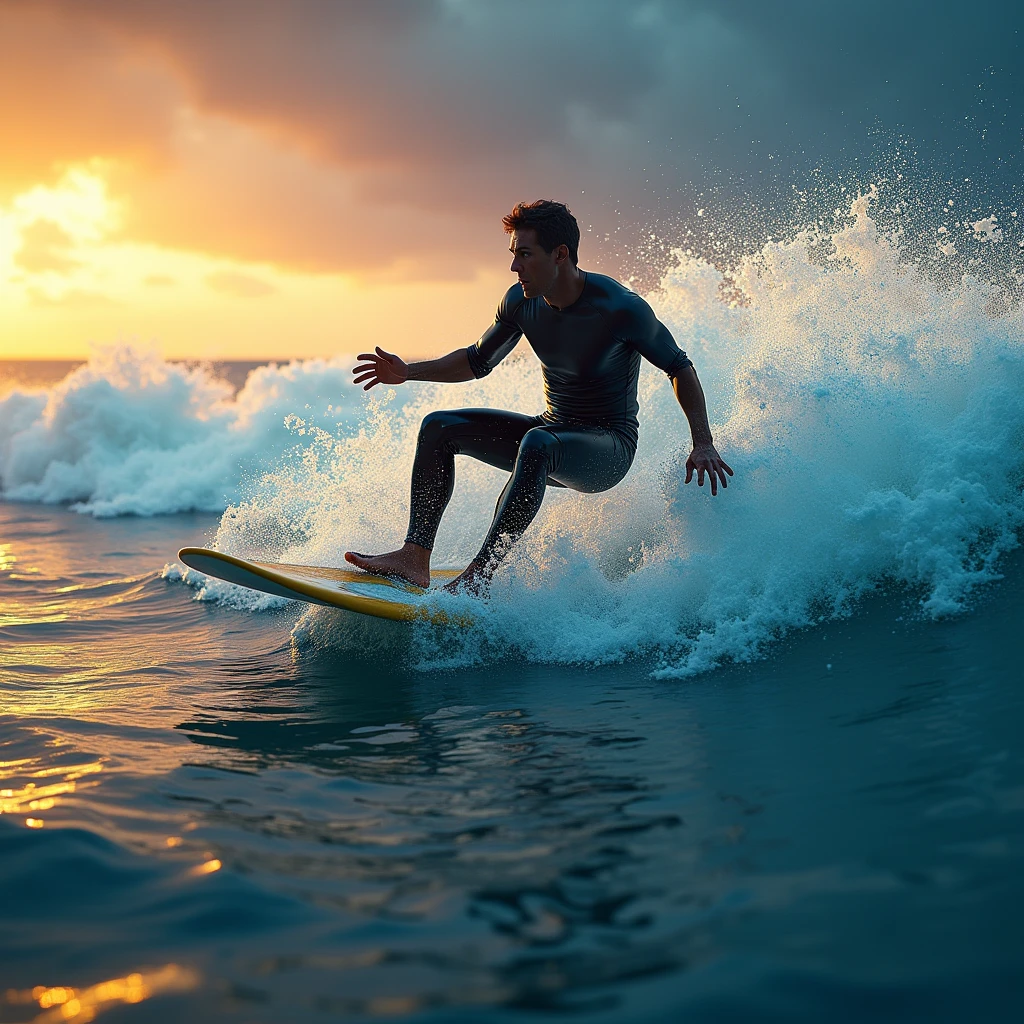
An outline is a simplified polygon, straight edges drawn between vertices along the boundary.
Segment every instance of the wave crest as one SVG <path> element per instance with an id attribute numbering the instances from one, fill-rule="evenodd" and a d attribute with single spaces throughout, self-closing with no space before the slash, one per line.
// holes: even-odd
<path id="1" fill-rule="evenodd" d="M 689 431 L 662 374 L 646 366 L 641 378 L 641 441 L 628 479 L 610 492 L 589 496 L 551 489 L 539 517 L 497 579 L 479 628 L 439 640 L 426 628 L 418 641 L 420 663 L 431 668 L 513 655 L 537 661 L 592 663 L 654 657 L 658 676 L 684 677 L 729 660 L 750 660 L 785 631 L 849 612 L 858 597 L 887 581 L 913 589 L 930 615 L 957 613 L 978 585 L 997 578 L 1000 555 L 1014 547 L 1024 519 L 1024 319 L 1014 289 L 964 273 L 932 272 L 946 257 L 941 236 L 929 263 L 904 259 L 897 234 L 878 228 L 871 192 L 857 198 L 835 229 L 808 228 L 741 261 L 728 274 L 685 252 L 649 299 L 693 359 L 708 393 L 717 445 L 737 475 L 719 497 L 682 483 Z M 224 551 L 294 562 L 341 564 L 345 548 L 386 549 L 404 536 L 413 446 L 420 418 L 435 407 L 474 405 L 540 411 L 542 388 L 535 360 L 514 357 L 486 379 L 461 386 L 414 385 L 368 401 L 348 381 L 349 358 L 255 370 L 236 398 L 206 372 L 170 366 L 153 355 L 121 350 L 76 372 L 47 394 L 15 392 L 0 401 L 0 473 L 7 499 L 69 501 L 92 515 L 226 508 L 215 543 Z M 459 459 L 456 494 L 437 540 L 436 564 L 463 564 L 476 552 L 504 477 L 490 467 Z M 332 644 L 366 644 L 365 625 L 310 610 L 297 632 L 330 635 Z M 991 229 L 984 244 L 1013 246 L 1013 240 Z M 225 600 L 227 586 L 206 585 L 202 596 Z M 231 600 L 259 608 L 261 598 L 232 593 Z"/>

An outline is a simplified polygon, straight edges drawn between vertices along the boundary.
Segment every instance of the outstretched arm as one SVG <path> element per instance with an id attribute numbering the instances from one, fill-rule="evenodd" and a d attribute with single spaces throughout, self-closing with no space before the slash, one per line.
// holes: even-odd
<path id="1" fill-rule="evenodd" d="M 398 356 L 385 351 L 378 346 L 373 353 L 364 353 L 357 356 L 360 361 L 353 369 L 354 383 L 363 385 L 365 391 L 378 384 L 398 385 L 410 380 L 441 382 L 462 382 L 475 379 L 465 349 L 459 349 L 436 359 L 407 363 Z"/>
<path id="2" fill-rule="evenodd" d="M 705 397 L 696 371 L 691 364 L 684 367 L 672 380 L 676 397 L 687 418 L 690 427 L 693 449 L 687 460 L 685 483 L 689 483 L 696 471 L 698 486 L 703 486 L 705 472 L 709 477 L 712 496 L 717 495 L 719 479 L 723 488 L 728 486 L 726 476 L 733 476 L 733 471 L 720 457 L 714 445 L 708 418 Z"/>

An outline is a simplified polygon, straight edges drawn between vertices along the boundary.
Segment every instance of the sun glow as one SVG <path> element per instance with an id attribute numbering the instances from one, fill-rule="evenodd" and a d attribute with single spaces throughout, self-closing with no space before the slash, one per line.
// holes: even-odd
<path id="1" fill-rule="evenodd" d="M 103 163 L 97 163 L 69 168 L 55 186 L 40 184 L 14 197 L 10 205 L 11 214 L 21 228 L 35 221 L 45 220 L 56 223 L 77 242 L 98 241 L 118 228 L 122 220 L 121 205 L 110 198 L 106 181 L 103 175 Z"/>
<path id="2" fill-rule="evenodd" d="M 96 162 L 68 169 L 55 185 L 35 185 L 0 206 L 0 314 L 5 326 L 0 338 L 0 359 L 85 358 L 95 346 L 129 343 L 156 346 L 166 358 L 273 359 L 359 352 L 368 344 L 381 344 L 414 356 L 428 355 L 474 339 L 490 320 L 495 300 L 507 282 L 497 273 L 475 275 L 471 280 L 435 282 L 361 282 L 346 274 L 314 272 L 268 263 L 255 263 L 134 240 L 131 236 L 132 198 L 113 194 L 106 164 Z M 424 309 L 444 309 L 444 316 L 423 320 Z"/>

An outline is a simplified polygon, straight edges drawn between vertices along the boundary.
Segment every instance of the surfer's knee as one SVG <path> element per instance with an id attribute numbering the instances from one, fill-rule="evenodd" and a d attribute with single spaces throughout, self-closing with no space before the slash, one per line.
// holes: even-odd
<path id="1" fill-rule="evenodd" d="M 549 452 L 559 445 L 558 438 L 544 426 L 532 428 L 526 432 L 522 439 L 520 446 L 520 452 Z"/>
<path id="2" fill-rule="evenodd" d="M 453 412 L 446 410 L 435 410 L 424 417 L 421 423 L 419 434 L 419 443 L 431 446 L 436 446 L 443 442 L 446 434 L 455 423 Z"/>
<path id="3" fill-rule="evenodd" d="M 518 461 L 533 465 L 542 463 L 546 466 L 550 466 L 554 459 L 559 443 L 557 437 L 549 431 L 542 427 L 536 427 L 527 431 L 520 444 Z"/>

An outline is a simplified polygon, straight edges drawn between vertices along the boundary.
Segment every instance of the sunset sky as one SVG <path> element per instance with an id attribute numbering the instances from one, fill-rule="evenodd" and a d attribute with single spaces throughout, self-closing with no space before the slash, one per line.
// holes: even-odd
<path id="1" fill-rule="evenodd" d="M 77 358 L 92 345 L 131 340 L 158 345 L 168 357 L 257 359 L 351 353 L 375 342 L 408 354 L 434 353 L 473 341 L 487 324 L 510 277 L 500 219 L 516 200 L 546 197 L 567 201 L 581 221 L 582 266 L 646 280 L 697 230 L 697 209 L 743 212 L 754 224 L 796 188 L 844 174 L 871 174 L 902 146 L 925 175 L 987 174 L 982 190 L 1020 189 L 1022 136 L 1021 17 L 1013 3 L 963 3 L 665 0 L 661 2 L 427 0 L 399 3 L 334 0 L 155 2 L 144 0 L 0 0 L 0 358 Z"/>

